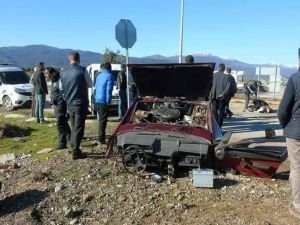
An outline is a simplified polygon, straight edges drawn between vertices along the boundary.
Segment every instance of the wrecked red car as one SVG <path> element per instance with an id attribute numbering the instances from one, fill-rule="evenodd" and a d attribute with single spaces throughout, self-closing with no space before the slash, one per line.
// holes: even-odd
<path id="1" fill-rule="evenodd" d="M 228 144 L 232 132 L 228 132 L 223 135 L 213 116 L 211 105 L 208 99 L 213 79 L 214 63 L 198 63 L 194 64 L 141 64 L 129 65 L 129 69 L 137 88 L 139 97 L 132 105 L 108 142 L 107 155 L 111 155 L 113 151 L 117 151 L 121 156 L 124 167 L 127 171 L 141 173 L 149 167 L 166 166 L 170 175 L 175 176 L 182 167 L 191 167 L 210 168 L 218 170 L 232 169 L 244 174 L 263 177 L 272 177 L 281 163 L 286 157 L 286 151 L 255 149 L 250 149 L 236 143 L 234 147 Z"/>

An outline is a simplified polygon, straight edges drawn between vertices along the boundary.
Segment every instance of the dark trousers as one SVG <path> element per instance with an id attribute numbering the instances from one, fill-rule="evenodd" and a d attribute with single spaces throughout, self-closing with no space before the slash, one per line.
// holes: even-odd
<path id="1" fill-rule="evenodd" d="M 222 127 L 224 116 L 224 114 L 227 102 L 226 100 L 213 100 L 212 105 L 213 103 L 213 110 L 214 116 L 220 128 Z"/>
<path id="2" fill-rule="evenodd" d="M 70 127 L 68 123 L 67 112 L 67 106 L 65 101 L 63 101 L 54 106 L 54 110 L 57 122 L 57 127 L 59 142 L 60 144 L 65 145 L 67 144 L 67 137 L 70 137 L 71 135 L 71 131 Z"/>
<path id="3" fill-rule="evenodd" d="M 106 130 L 108 114 L 108 105 L 106 104 L 99 104 L 98 102 L 97 106 L 97 110 L 99 117 L 98 137 L 99 142 L 104 143 L 105 141 L 106 134 Z"/>
<path id="4" fill-rule="evenodd" d="M 85 126 L 85 122 L 87 114 L 87 107 L 85 106 L 72 106 L 68 105 L 68 110 L 70 117 L 72 130 L 71 128 L 71 147 L 73 152 L 77 152 L 80 151 L 80 146 L 82 139 L 84 135 Z"/>
<path id="5" fill-rule="evenodd" d="M 231 98 L 229 98 L 226 103 L 225 111 L 225 115 L 228 115 L 229 116 L 233 114 L 229 107 L 229 105 Z"/>

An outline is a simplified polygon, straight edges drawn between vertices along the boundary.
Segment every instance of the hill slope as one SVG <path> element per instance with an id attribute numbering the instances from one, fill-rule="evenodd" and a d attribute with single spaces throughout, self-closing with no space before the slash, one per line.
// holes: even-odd
<path id="1" fill-rule="evenodd" d="M 31 67 L 35 66 L 38 62 L 43 61 L 47 65 L 62 67 L 68 64 L 67 58 L 69 53 L 73 49 L 62 49 L 45 45 L 30 45 L 22 47 L 0 47 L 0 61 L 10 62 L 22 67 Z M 195 62 L 215 62 L 216 64 L 223 63 L 227 66 L 231 67 L 235 70 L 244 70 L 247 76 L 253 76 L 255 73 L 255 69 L 256 65 L 252 64 L 245 63 L 234 59 L 223 58 L 209 54 L 194 54 Z M 130 57 L 130 63 L 174 63 L 178 62 L 178 56 L 173 56 L 167 57 L 160 55 L 151 55 L 153 56 L 139 57 Z M 87 51 L 78 50 L 81 56 L 81 62 L 84 66 L 93 63 L 101 62 L 103 55 L 99 53 Z M 287 67 L 283 65 L 279 67 L 281 67 L 281 74 L 288 77 L 291 73 L 296 71 L 297 67 Z"/>

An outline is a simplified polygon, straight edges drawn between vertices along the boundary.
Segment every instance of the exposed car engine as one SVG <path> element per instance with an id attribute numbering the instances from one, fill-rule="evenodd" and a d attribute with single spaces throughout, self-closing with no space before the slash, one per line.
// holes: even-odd
<path id="1" fill-rule="evenodd" d="M 134 123 L 155 123 L 174 124 L 178 124 L 192 126 L 196 127 L 207 128 L 207 108 L 208 110 L 207 102 L 203 101 L 198 103 L 177 101 L 171 102 L 140 102 L 137 106 L 135 113 Z"/>

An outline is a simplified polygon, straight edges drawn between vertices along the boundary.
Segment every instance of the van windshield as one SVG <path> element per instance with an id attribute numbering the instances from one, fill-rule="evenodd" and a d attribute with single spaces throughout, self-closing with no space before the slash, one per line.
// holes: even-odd
<path id="1" fill-rule="evenodd" d="M 0 81 L 5 84 L 20 84 L 29 83 L 29 76 L 23 71 L 11 71 L 7 72 L 0 72 Z"/>

